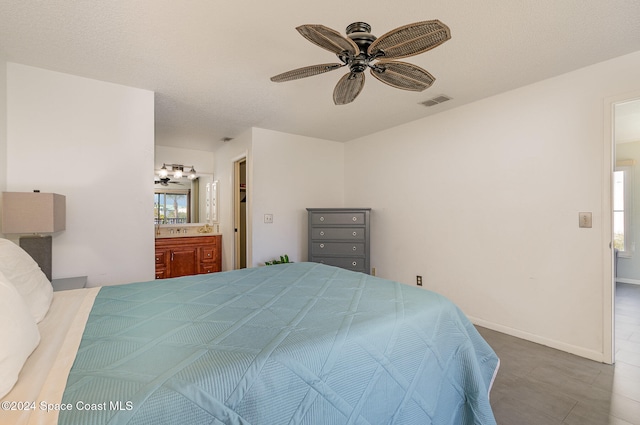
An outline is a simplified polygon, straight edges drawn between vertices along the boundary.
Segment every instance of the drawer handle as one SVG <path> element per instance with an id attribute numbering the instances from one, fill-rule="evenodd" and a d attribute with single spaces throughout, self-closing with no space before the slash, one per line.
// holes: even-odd
<path id="1" fill-rule="evenodd" d="M 353 233 L 354 238 L 355 237 L 357 236 L 357 232 L 355 230 Z"/>
<path id="2" fill-rule="evenodd" d="M 357 221 L 357 217 L 355 215 L 353 218 L 352 216 L 352 221 L 356 222 Z"/>
<path id="3" fill-rule="evenodd" d="M 353 266 L 357 266 L 357 262 L 355 261 L 353 261 L 352 264 Z"/>
<path id="4" fill-rule="evenodd" d="M 357 250 L 357 247 L 355 246 L 353 246 L 352 250 L 355 251 Z"/>
<path id="5" fill-rule="evenodd" d="M 322 222 L 325 220 L 324 216 L 321 216 L 319 220 Z"/>
<path id="6" fill-rule="evenodd" d="M 320 244 L 320 248 L 323 249 L 325 245 L 324 244 Z"/>
<path id="7" fill-rule="evenodd" d="M 324 231 L 320 231 L 320 236 L 324 236 L 325 234 L 325 232 Z"/>

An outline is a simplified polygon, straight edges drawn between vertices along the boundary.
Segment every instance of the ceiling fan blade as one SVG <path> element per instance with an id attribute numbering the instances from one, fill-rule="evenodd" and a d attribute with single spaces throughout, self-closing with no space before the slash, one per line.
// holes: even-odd
<path id="1" fill-rule="evenodd" d="M 346 51 L 355 56 L 359 54 L 360 52 L 359 48 L 354 41 L 341 35 L 340 33 L 330 28 L 320 25 L 312 24 L 310 25 L 302 25 L 296 28 L 300 34 L 308 40 L 317 45 L 338 55 Z"/>
<path id="2" fill-rule="evenodd" d="M 348 73 L 341 78 L 334 89 L 333 97 L 335 105 L 344 105 L 353 102 L 360 93 L 364 85 L 365 79 L 364 73 L 360 72 L 356 73 Z"/>
<path id="3" fill-rule="evenodd" d="M 431 86 L 435 79 L 429 72 L 415 65 L 408 63 L 396 61 L 379 61 L 370 71 L 373 76 L 384 83 L 400 89 L 415 91 L 422 91 Z"/>
<path id="4" fill-rule="evenodd" d="M 450 29 L 444 24 L 438 20 L 429 20 L 406 25 L 395 29 L 379 37 L 369 46 L 368 51 L 369 55 L 374 55 L 379 52 L 382 53 L 381 58 L 390 59 L 395 59 L 404 58 L 425 52 L 438 46 L 451 38 Z"/>
<path id="5" fill-rule="evenodd" d="M 271 81 L 276 82 L 282 82 L 289 81 L 312 76 L 316 75 L 337 69 L 345 65 L 344 64 L 336 63 L 330 63 L 324 64 L 314 65 L 296 69 L 271 77 Z"/>

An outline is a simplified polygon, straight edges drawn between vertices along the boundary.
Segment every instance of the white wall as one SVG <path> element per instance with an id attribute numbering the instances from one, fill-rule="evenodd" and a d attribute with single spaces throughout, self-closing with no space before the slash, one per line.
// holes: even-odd
<path id="1" fill-rule="evenodd" d="M 372 264 L 381 276 L 415 285 L 416 274 L 424 276 L 424 285 L 451 298 L 478 323 L 597 360 L 603 359 L 604 260 L 609 244 L 603 240 L 610 211 L 603 211 L 603 178 L 606 170 L 605 99 L 639 89 L 640 56 L 639 52 L 512 91 L 345 144 L 345 203 L 372 206 Z M 593 211 L 593 229 L 578 229 L 579 211 Z"/>
<path id="2" fill-rule="evenodd" d="M 234 175 L 233 162 L 244 156 L 247 156 L 248 260 L 249 266 L 257 266 L 287 253 L 292 261 L 307 261 L 307 222 L 306 207 L 342 207 L 344 197 L 344 144 L 257 128 L 253 128 L 220 147 L 215 153 L 215 164 L 214 179 L 219 180 L 219 206 L 220 230 L 223 235 L 223 270 L 234 269 L 233 181 Z M 264 223 L 264 214 L 273 214 L 273 224 Z"/>
<path id="3" fill-rule="evenodd" d="M 6 115 L 7 99 L 7 83 L 6 85 L 7 77 L 7 65 L 4 57 L 0 53 L 0 210 L 2 206 L 2 192 L 6 190 L 6 182 L 7 178 L 6 173 L 7 162 L 6 158 L 7 142 L 7 119 Z M 0 219 L 0 237 L 3 236 Z"/>
<path id="4" fill-rule="evenodd" d="M 115 284 L 154 278 L 153 178 L 154 136 L 154 94 L 149 91 L 127 87 L 21 65 L 9 63 L 7 73 L 7 191 L 30 191 L 34 189 L 66 195 L 67 219 L 66 230 L 53 237 L 53 278 L 87 275 L 89 286 Z M 121 184 L 124 179 L 131 184 Z"/>
<path id="5" fill-rule="evenodd" d="M 285 254 L 289 255 L 291 261 L 307 261 L 307 207 L 342 207 L 344 198 L 344 144 L 335 142 L 261 129 L 253 129 L 253 185 L 252 189 L 253 235 L 253 265 L 259 265 Z M 273 224 L 264 223 L 264 214 L 273 214 Z"/>
<path id="6" fill-rule="evenodd" d="M 154 166 L 156 170 L 162 167 L 163 163 L 172 164 L 193 165 L 198 173 L 212 174 L 214 170 L 214 156 L 213 152 L 188 149 L 166 146 L 155 145 L 155 155 Z"/>

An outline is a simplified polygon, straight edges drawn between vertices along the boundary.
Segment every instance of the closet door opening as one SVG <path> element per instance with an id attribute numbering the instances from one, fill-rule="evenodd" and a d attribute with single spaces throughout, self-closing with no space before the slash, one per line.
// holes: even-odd
<path id="1" fill-rule="evenodd" d="M 234 162 L 234 237 L 235 254 L 234 269 L 241 269 L 247 267 L 247 195 L 248 197 L 247 186 L 246 156 Z"/>

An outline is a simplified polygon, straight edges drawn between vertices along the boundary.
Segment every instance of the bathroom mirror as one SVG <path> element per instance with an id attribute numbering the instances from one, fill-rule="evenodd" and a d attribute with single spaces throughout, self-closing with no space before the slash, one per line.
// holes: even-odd
<path id="1" fill-rule="evenodd" d="M 154 183 L 154 224 L 159 225 L 179 225 L 193 223 L 211 223 L 215 222 L 212 212 L 212 206 L 215 202 L 213 175 L 209 174 L 200 174 L 193 180 L 186 177 L 159 179 L 156 175 Z"/>

